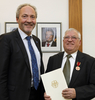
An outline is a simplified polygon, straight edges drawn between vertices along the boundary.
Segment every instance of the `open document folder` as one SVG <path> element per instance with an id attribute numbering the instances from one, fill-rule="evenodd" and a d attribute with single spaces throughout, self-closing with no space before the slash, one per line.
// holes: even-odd
<path id="1" fill-rule="evenodd" d="M 41 76 L 44 86 L 46 93 L 46 94 L 50 96 L 52 100 L 72 100 L 70 99 L 66 99 L 63 97 L 62 96 L 62 90 L 66 89 L 67 87 L 66 81 L 65 80 L 64 75 L 61 68 L 57 69 L 53 71 L 43 74 Z"/>

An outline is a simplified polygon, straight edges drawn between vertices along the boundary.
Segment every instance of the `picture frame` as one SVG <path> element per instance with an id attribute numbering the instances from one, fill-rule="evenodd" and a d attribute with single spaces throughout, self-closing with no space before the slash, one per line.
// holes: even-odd
<path id="1" fill-rule="evenodd" d="M 41 46 L 42 52 L 47 53 L 60 52 L 61 50 L 61 44 L 62 46 L 61 41 L 61 22 L 37 22 L 37 35 L 41 42 Z M 48 43 L 49 41 L 50 43 L 50 44 L 47 48 Z"/>
<path id="2" fill-rule="evenodd" d="M 16 22 L 5 22 L 5 33 L 7 33 L 13 31 L 18 28 L 18 23 Z M 37 35 L 36 32 L 36 25 L 32 32 L 35 36 Z"/>
<path id="3" fill-rule="evenodd" d="M 16 22 L 5 22 L 5 33 L 7 33 L 13 31 L 17 28 L 18 28 L 18 23 Z"/>

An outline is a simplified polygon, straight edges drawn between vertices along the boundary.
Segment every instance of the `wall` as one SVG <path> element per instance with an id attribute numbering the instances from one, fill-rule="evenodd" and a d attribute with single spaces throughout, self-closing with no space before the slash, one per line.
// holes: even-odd
<path id="1" fill-rule="evenodd" d="M 94 34 L 95 30 L 95 0 L 82 0 L 82 11 L 83 25 L 83 33 L 82 31 L 83 35 L 82 38 L 83 36 L 83 52 L 86 53 L 87 53 L 92 56 L 95 57 L 95 45 L 94 47 L 95 41 L 95 32 Z M 95 98 L 93 99 L 94 100 L 95 100 Z"/>
<path id="2" fill-rule="evenodd" d="M 83 6 L 82 4 L 83 8 L 82 7 L 83 11 L 83 16 L 82 14 L 83 18 L 83 52 L 87 53 L 94 57 L 95 57 L 95 0 L 83 0 L 82 2 Z M 94 100 L 95 100 L 95 98 L 93 99 Z"/>
<path id="3" fill-rule="evenodd" d="M 83 52 L 85 52 L 89 54 L 94 57 L 95 57 L 95 0 L 83 0 Z"/>

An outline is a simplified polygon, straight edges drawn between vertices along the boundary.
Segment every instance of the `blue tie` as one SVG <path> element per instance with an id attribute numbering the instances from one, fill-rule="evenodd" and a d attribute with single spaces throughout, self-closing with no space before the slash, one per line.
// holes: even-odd
<path id="1" fill-rule="evenodd" d="M 37 90 L 39 83 L 39 76 L 38 69 L 37 62 L 36 58 L 35 53 L 31 44 L 30 39 L 32 37 L 28 36 L 26 38 L 28 42 L 28 45 L 31 56 L 32 67 L 33 75 L 34 88 Z"/>

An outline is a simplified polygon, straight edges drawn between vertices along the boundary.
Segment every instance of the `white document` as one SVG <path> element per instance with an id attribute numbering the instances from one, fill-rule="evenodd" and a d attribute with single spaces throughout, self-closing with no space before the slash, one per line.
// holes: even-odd
<path id="1" fill-rule="evenodd" d="M 46 94 L 50 96 L 52 100 L 72 100 L 70 99 L 66 99 L 63 97 L 62 96 L 62 90 L 66 89 L 67 88 L 67 84 L 65 80 L 64 75 L 61 68 L 58 69 L 47 73 L 46 73 L 42 75 L 41 76 L 44 86 L 46 93 Z"/>

